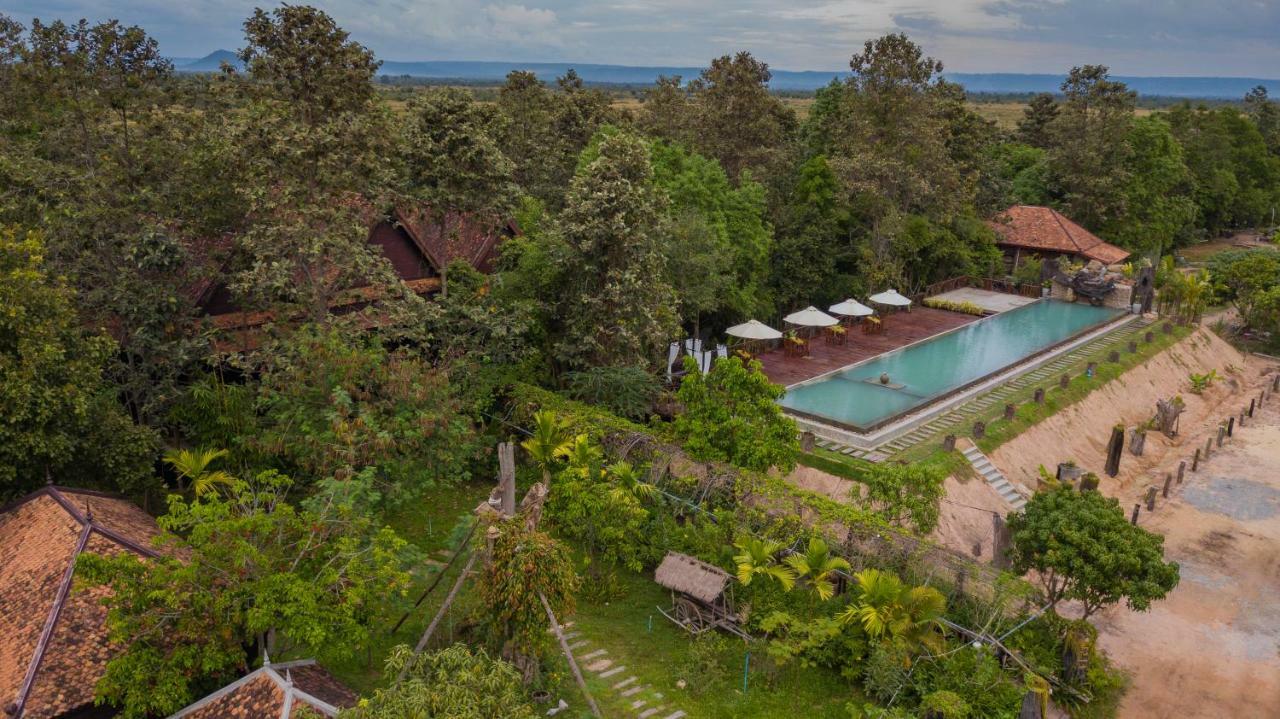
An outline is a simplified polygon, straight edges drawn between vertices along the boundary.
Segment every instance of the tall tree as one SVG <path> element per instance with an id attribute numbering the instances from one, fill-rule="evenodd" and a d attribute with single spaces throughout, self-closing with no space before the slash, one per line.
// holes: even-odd
<path id="1" fill-rule="evenodd" d="M 653 366 L 675 329 L 674 296 L 666 281 L 661 226 L 663 199 L 655 186 L 646 144 L 634 135 L 620 133 L 605 137 L 598 145 L 598 156 L 580 169 L 571 184 L 560 220 L 560 232 L 566 244 L 559 263 L 567 284 L 559 310 L 565 328 L 556 348 L 558 357 L 572 366 Z"/>
<path id="2" fill-rule="evenodd" d="M 768 84 L 772 76 L 767 64 L 756 59 L 749 52 L 740 52 L 735 55 L 716 58 L 688 87 L 695 104 L 696 149 L 702 153 L 717 159 L 731 178 L 736 180 L 744 170 L 762 173 L 779 161 L 783 146 L 795 125 L 794 116 L 784 104 L 769 92 Z"/>
<path id="3" fill-rule="evenodd" d="M 1064 98 L 1059 114 L 1049 127 L 1053 143 L 1050 153 L 1050 162 L 1066 213 L 1074 220 L 1096 231 L 1124 212 L 1124 189 L 1129 179 L 1128 161 L 1132 152 L 1127 141 L 1133 118 L 1136 94 L 1123 83 L 1111 80 L 1107 66 L 1087 65 L 1073 68 L 1061 86 Z"/>
<path id="4" fill-rule="evenodd" d="M 1256 86 L 1245 95 L 1244 102 L 1245 111 L 1253 122 L 1264 139 L 1269 150 L 1274 154 L 1280 155 L 1280 105 L 1269 98 L 1266 86 Z"/>
<path id="5" fill-rule="evenodd" d="M 1049 131 L 1059 114 L 1059 107 L 1056 99 L 1052 93 L 1040 93 L 1032 97 L 1023 112 L 1023 116 L 1017 124 L 1017 136 L 1019 141 L 1027 145 L 1046 150 L 1053 142 Z"/>
<path id="6" fill-rule="evenodd" d="M 310 7 L 284 5 L 270 12 L 259 9 L 244 23 L 246 46 L 238 53 L 247 70 L 247 78 L 235 85 L 248 105 L 243 111 L 227 116 L 228 130 L 239 153 L 244 175 L 241 189 L 251 222 L 237 238 L 241 266 L 230 287 L 246 305 L 259 308 L 278 306 L 288 312 L 300 312 L 318 324 L 328 321 L 328 311 L 352 286 L 386 287 L 395 297 L 410 299 L 382 254 L 367 242 L 369 227 L 383 211 L 391 178 L 386 157 L 394 148 L 386 111 L 376 103 L 372 78 L 379 64 L 368 49 L 354 42 L 326 13 Z"/>
<path id="7" fill-rule="evenodd" d="M 648 135 L 689 145 L 694 138 L 693 125 L 694 120 L 690 89 L 683 85 L 681 76 L 659 76 L 654 85 L 643 92 L 641 111 L 637 119 L 637 126 Z"/>
<path id="8" fill-rule="evenodd" d="M 116 346 L 110 339 L 86 332 L 74 310 L 72 290 L 62 281 L 49 276 L 44 266 L 42 242 L 34 233 L 21 238 L 10 228 L 0 228 L 0 305 L 6 309 L 0 313 L 0 405 L 4 406 L 5 420 L 0 426 L 0 498 L 11 498 L 51 481 L 78 486 L 88 485 L 134 493 L 146 489 L 153 483 L 151 468 L 155 457 L 155 440 L 149 430 L 136 427 L 117 404 L 113 393 L 103 378 L 103 369 Z"/>
<path id="9" fill-rule="evenodd" d="M 691 455 L 702 460 L 728 462 L 747 469 L 766 471 L 775 466 L 785 474 L 793 468 L 799 447 L 795 422 L 784 414 L 775 401 L 783 395 L 783 388 L 769 382 L 756 360 L 745 366 L 739 358 L 733 357 L 716 361 L 708 373 L 699 372 L 692 358 L 685 358 L 686 374 L 676 394 L 684 410 L 675 418 L 674 429 Z"/>
<path id="10" fill-rule="evenodd" d="M 409 646 L 397 646 L 388 657 L 382 676 L 405 676 L 389 687 L 375 689 L 372 695 L 362 700 L 354 707 L 339 712 L 342 719 L 484 719 L 490 717 L 503 717 L 509 719 L 534 719 L 538 715 L 526 696 L 519 672 L 507 662 L 491 657 L 482 649 L 473 649 L 461 643 L 434 652 L 415 655 Z"/>
<path id="11" fill-rule="evenodd" d="M 1126 140 L 1131 150 L 1126 168 L 1128 179 L 1125 194 L 1124 212 L 1114 218 L 1102 229 L 1107 239 L 1123 247 L 1157 257 L 1173 249 L 1180 241 L 1185 242 L 1195 221 L 1197 209 L 1191 195 L 1193 188 L 1192 176 L 1185 163 L 1183 149 L 1164 120 L 1153 117 L 1135 119 Z"/>
<path id="12" fill-rule="evenodd" d="M 407 192 L 439 209 L 507 215 L 513 209 L 517 192 L 514 182 L 515 167 L 502 151 L 497 140 L 502 134 L 501 117 L 479 105 L 468 91 L 458 88 L 436 88 L 415 97 L 409 108 L 411 119 L 404 133 Z"/>

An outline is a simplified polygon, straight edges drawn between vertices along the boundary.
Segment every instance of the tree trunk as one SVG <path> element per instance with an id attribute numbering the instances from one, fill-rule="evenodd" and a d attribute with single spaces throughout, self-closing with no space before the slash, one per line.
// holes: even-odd
<path id="1" fill-rule="evenodd" d="M 576 682 L 583 694 L 594 716 L 598 718 L 602 717 L 601 713 L 589 691 L 576 661 L 563 634 L 560 626 L 544 594 L 540 591 L 538 595 L 548 617 L 552 631 L 556 636 L 562 652 L 566 658 Z"/>
<path id="2" fill-rule="evenodd" d="M 450 591 L 446 596 L 442 605 L 415 647 L 413 654 L 415 656 L 421 653 L 450 606 L 467 578 L 479 553 L 473 551 Z M 397 677 L 397 681 L 402 680 L 410 665 L 406 664 Z"/>

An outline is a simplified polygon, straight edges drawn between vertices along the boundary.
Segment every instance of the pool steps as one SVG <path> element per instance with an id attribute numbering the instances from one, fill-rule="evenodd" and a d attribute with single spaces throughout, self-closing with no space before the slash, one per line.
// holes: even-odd
<path id="1" fill-rule="evenodd" d="M 872 462 L 884 461 L 946 431 L 952 431 L 969 424 L 979 416 L 983 416 L 994 406 L 1002 404 L 1012 396 L 1032 386 L 1050 381 L 1058 377 L 1070 367 L 1111 346 L 1119 345 L 1153 324 L 1154 320 L 1139 318 L 1085 344 L 1028 373 L 1019 376 L 985 394 L 979 396 L 891 441 L 871 449 L 855 448 L 826 438 L 817 438 L 815 445 L 833 452 Z"/>
<path id="2" fill-rule="evenodd" d="M 1026 504 L 1026 500 L 983 453 L 975 446 L 971 446 L 961 451 L 978 474 L 996 491 L 998 495 L 1016 511 L 1022 511 Z"/>

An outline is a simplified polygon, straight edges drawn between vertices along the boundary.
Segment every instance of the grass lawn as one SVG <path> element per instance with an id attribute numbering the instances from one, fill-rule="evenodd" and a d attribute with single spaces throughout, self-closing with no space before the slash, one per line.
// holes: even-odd
<path id="1" fill-rule="evenodd" d="M 723 632 L 715 642 L 723 647 L 711 660 L 699 660 L 693 651 L 695 639 L 661 615 L 656 607 L 670 607 L 670 593 L 652 581 L 651 573 L 638 574 L 620 571 L 618 575 L 621 597 L 609 602 L 580 601 L 573 628 L 591 643 L 587 649 L 605 648 L 615 665 L 624 664 L 627 670 L 606 679 L 597 679 L 588 672 L 588 684 L 604 715 L 611 717 L 635 716 L 630 704 L 640 697 L 652 697 L 654 691 L 662 694 L 661 704 L 669 708 L 657 714 L 660 718 L 678 709 L 694 719 L 713 719 L 783 717 L 801 711 L 806 719 L 847 718 L 846 703 L 859 697 L 848 681 L 826 669 L 804 669 L 795 664 L 770 671 L 762 660 L 763 646 L 759 641 L 750 645 Z M 647 690 L 625 698 L 611 686 L 634 674 Z M 562 690 L 567 702 L 576 707 L 584 705 L 571 679 L 565 679 Z M 746 694 L 742 693 L 743 666 L 747 649 L 753 650 Z M 683 690 L 676 683 L 682 679 L 687 683 Z M 573 716 L 590 716 L 585 710 Z M 567 666 L 560 670 L 567 676 Z"/>

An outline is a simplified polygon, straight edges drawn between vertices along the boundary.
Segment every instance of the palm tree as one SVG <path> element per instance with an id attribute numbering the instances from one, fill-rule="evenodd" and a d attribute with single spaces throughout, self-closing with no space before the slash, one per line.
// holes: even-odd
<path id="1" fill-rule="evenodd" d="M 824 601 L 831 598 L 835 591 L 834 577 L 837 571 L 850 569 L 849 563 L 841 557 L 831 554 L 825 541 L 818 538 L 811 538 L 805 552 L 786 556 L 785 561 L 798 578 L 804 578 L 820 600 Z"/>
<path id="2" fill-rule="evenodd" d="M 587 435 L 581 434 L 564 444 L 556 453 L 556 457 L 565 460 L 571 467 L 576 469 L 586 477 L 597 479 L 601 477 L 603 473 L 601 465 L 603 458 L 603 452 L 600 447 L 593 443 Z"/>
<path id="3" fill-rule="evenodd" d="M 894 574 L 874 569 L 866 569 L 854 575 L 858 588 L 858 597 L 839 617 L 844 624 L 858 622 L 870 638 L 887 638 L 911 649 L 922 646 L 938 652 L 941 646 L 941 619 L 945 611 L 945 598 L 935 588 L 924 586 L 911 587 L 905 584 Z"/>
<path id="4" fill-rule="evenodd" d="M 640 471 L 627 461 L 619 461 L 610 465 L 606 470 L 607 475 L 613 480 L 613 486 L 610 490 L 617 498 L 628 497 L 643 500 L 654 496 L 657 492 L 657 488 L 653 485 L 644 481 Z"/>
<path id="5" fill-rule="evenodd" d="M 551 470 L 569 444 L 570 440 L 570 428 L 567 422 L 560 419 L 555 413 L 548 410 L 541 410 L 535 413 L 533 434 L 521 443 L 521 447 L 526 450 L 535 464 L 541 469 L 544 483 L 550 483 Z"/>
<path id="6" fill-rule="evenodd" d="M 783 548 L 780 543 L 753 538 L 735 543 L 740 553 L 733 558 L 737 565 L 737 578 L 744 586 L 749 585 L 756 576 L 766 576 L 776 581 L 788 592 L 794 585 L 795 577 L 793 570 L 785 565 L 777 564 L 776 555 Z"/>
<path id="7" fill-rule="evenodd" d="M 183 479 L 189 480 L 191 489 L 197 497 L 202 496 L 219 485 L 229 485 L 234 481 L 234 477 L 223 470 L 209 470 L 210 465 L 228 454 L 227 450 L 202 448 L 195 450 L 168 450 L 164 456 L 164 461 L 172 467 L 179 476 L 179 492 L 185 492 L 187 488 L 183 486 Z"/>

